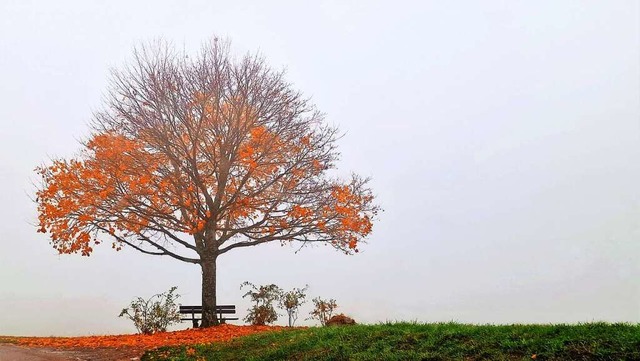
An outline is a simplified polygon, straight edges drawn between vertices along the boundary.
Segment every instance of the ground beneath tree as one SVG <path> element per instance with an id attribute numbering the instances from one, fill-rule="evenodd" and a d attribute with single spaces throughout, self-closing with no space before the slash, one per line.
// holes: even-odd
<path id="1" fill-rule="evenodd" d="M 284 327 L 274 326 L 247 326 L 222 325 L 204 329 L 190 329 L 181 331 L 157 333 L 153 335 L 117 335 L 74 337 L 0 337 L 0 361 L 83 361 L 87 360 L 98 361 L 126 361 L 138 359 L 146 350 L 164 346 L 189 345 L 216 342 L 225 342 L 235 338 L 256 333 L 282 330 Z"/>

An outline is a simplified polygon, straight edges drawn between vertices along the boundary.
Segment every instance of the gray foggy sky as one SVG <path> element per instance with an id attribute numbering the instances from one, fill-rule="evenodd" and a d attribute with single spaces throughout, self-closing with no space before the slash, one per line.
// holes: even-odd
<path id="1" fill-rule="evenodd" d="M 240 282 L 275 283 L 285 288 L 310 285 L 309 295 L 336 298 L 342 311 L 365 323 L 389 320 L 450 321 L 477 323 L 531 323 L 603 321 L 640 322 L 640 4 L 636 1 L 384 1 L 286 1 L 146 1 L 1 1 L 0 13 L 0 335 L 66 335 L 134 332 L 132 324 L 115 316 L 135 296 L 148 296 L 177 285 L 184 304 L 200 303 L 200 270 L 197 266 L 140 254 L 130 249 L 115 254 L 109 246 L 98 248 L 92 257 L 58 256 L 44 235 L 35 233 L 36 207 L 29 199 L 36 177 L 32 169 L 53 157 L 68 157 L 77 152 L 92 112 L 100 107 L 110 67 L 122 65 L 140 42 L 162 37 L 191 52 L 214 35 L 230 37 L 236 54 L 259 50 L 273 67 L 288 69 L 288 79 L 314 102 L 346 135 L 340 141 L 340 171 L 369 175 L 383 212 L 362 252 L 349 258 L 326 247 L 307 248 L 294 255 L 295 248 L 267 245 L 230 252 L 219 259 L 218 302 L 237 304 L 242 318 L 248 305 L 239 289 Z"/>

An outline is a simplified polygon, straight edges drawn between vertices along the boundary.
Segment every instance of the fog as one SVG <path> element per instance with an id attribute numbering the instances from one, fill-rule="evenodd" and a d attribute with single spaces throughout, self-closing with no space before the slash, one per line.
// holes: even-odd
<path id="1" fill-rule="evenodd" d="M 0 1 L 0 292 L 0 335 L 75 335 L 135 332 L 132 323 L 117 316 L 133 297 L 156 294 L 177 285 L 183 304 L 200 304 L 200 268 L 168 258 L 147 256 L 130 249 L 115 253 L 108 244 L 89 257 L 56 254 L 45 234 L 36 233 L 35 167 L 56 158 L 76 156 L 93 112 L 101 107 L 110 67 L 120 67 L 130 59 L 134 45 L 160 37 L 195 55 L 200 45 L 214 36 L 229 37 L 235 54 L 259 51 L 275 69 L 287 69 L 287 79 L 306 95 L 346 134 L 339 142 L 341 175 L 352 171 L 372 178 L 371 185 L 383 210 L 360 254 L 348 257 L 327 247 L 303 248 L 268 245 L 235 250 L 219 258 L 218 302 L 237 305 L 241 319 L 249 304 L 239 287 L 242 282 L 275 283 L 286 289 L 310 284 L 309 297 L 336 298 L 341 311 L 364 323 L 398 320 L 426 322 L 513 323 L 640 322 L 640 4 L 636 1 L 492 1 L 488 2 L 386 1 L 272 1 L 172 1 L 136 2 L 114 1 Z"/>

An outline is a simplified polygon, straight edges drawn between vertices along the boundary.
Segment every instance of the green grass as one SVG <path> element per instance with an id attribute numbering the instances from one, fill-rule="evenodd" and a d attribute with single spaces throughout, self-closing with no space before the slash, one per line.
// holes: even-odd
<path id="1" fill-rule="evenodd" d="M 534 353 L 537 360 L 640 360 L 640 325 L 598 323 L 574 325 L 512 325 L 508 326 L 468 325 L 452 323 L 430 324 L 404 323 L 314 328 L 257 334 L 237 339 L 231 342 L 194 346 L 195 354 L 187 357 L 187 347 L 165 347 L 145 353 L 141 361 L 168 360 L 269 360 L 531 360 Z"/>

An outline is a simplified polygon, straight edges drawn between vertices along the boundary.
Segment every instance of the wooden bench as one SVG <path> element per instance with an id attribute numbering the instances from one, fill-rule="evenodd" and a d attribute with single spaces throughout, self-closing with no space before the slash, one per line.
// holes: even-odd
<path id="1" fill-rule="evenodd" d="M 187 317 L 181 318 L 181 321 L 185 321 L 192 320 L 194 329 L 199 327 L 199 321 L 202 320 L 202 306 L 180 306 L 179 311 L 180 314 L 189 315 L 192 317 Z M 229 320 L 238 320 L 238 317 L 225 317 L 222 315 L 236 314 L 236 309 L 235 305 L 216 305 L 216 315 L 220 323 L 224 323 Z"/>

